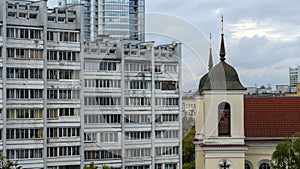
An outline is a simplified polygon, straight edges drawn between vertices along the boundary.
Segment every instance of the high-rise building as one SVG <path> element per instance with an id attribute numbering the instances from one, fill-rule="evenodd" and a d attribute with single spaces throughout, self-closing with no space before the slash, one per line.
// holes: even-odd
<path id="1" fill-rule="evenodd" d="M 295 68 L 289 68 L 289 75 L 290 85 L 291 87 L 295 87 L 297 83 L 300 83 L 300 77 L 299 79 L 300 75 L 300 66 L 299 66 Z"/>
<path id="2" fill-rule="evenodd" d="M 46 1 L 25 1 L 5 0 L 0 2 L 0 94 L 0 152 L 8 159 L 16 162 L 25 169 L 82 169 L 84 165 L 94 162 L 99 167 L 106 165 L 116 169 L 147 169 L 162 168 L 177 169 L 181 168 L 181 134 L 181 94 L 179 86 L 181 85 L 181 45 L 175 43 L 157 46 L 150 42 L 104 39 L 93 42 L 83 42 L 83 19 L 81 14 L 83 7 L 79 5 L 66 8 L 47 9 Z"/>
<path id="3" fill-rule="evenodd" d="M 81 47 L 83 42 L 81 22 L 81 15 L 82 7 L 78 6 L 65 9 L 47 9 L 47 1 L 2 0 L 0 3 L 0 59 L 1 74 L 0 89 L 1 93 L 0 97 L 1 103 L 0 129 L 1 133 L 1 155 L 12 161 L 17 161 L 19 165 L 25 168 L 38 169 L 42 168 L 55 169 L 61 168 L 70 169 L 78 169 L 84 164 L 83 147 L 83 118 L 82 99 L 83 93 L 81 81 L 83 77 L 81 68 L 83 61 L 81 54 Z"/>
<path id="4" fill-rule="evenodd" d="M 85 160 L 87 163 L 92 162 L 99 166 L 108 165 L 115 168 L 130 169 L 147 169 L 162 168 L 177 169 L 181 168 L 181 115 L 181 95 L 179 87 L 181 82 L 181 59 L 180 44 L 171 44 L 158 46 L 154 47 L 152 42 L 139 43 L 138 41 L 110 41 L 101 40 L 101 41 L 85 45 L 84 68 L 84 104 Z"/>
<path id="5" fill-rule="evenodd" d="M 59 6 L 63 7 L 81 4 L 84 6 L 84 36 L 85 40 L 94 41 L 97 37 L 102 36 L 107 36 L 120 39 L 138 40 L 143 41 L 145 40 L 145 0 L 59 0 Z"/>

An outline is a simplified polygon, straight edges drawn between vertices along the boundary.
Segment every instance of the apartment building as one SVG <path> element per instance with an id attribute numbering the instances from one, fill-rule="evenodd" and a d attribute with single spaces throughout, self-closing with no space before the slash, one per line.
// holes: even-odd
<path id="1" fill-rule="evenodd" d="M 107 36 L 119 39 L 125 39 L 145 41 L 145 0 L 59 0 L 59 6 L 62 7 L 77 5 L 81 4 L 84 8 L 84 39 L 89 41 L 93 41 L 99 36 Z"/>
<path id="2" fill-rule="evenodd" d="M 155 46 L 153 42 L 148 42 L 102 39 L 92 43 L 84 43 L 83 36 L 83 6 L 47 9 L 47 1 L 30 1 L 2 0 L 0 4 L 0 77 L 0 107 L 1 111 L 0 122 L 0 149 L 3 156 L 10 160 L 16 161 L 24 169 L 82 169 L 84 165 L 93 162 L 100 167 L 106 165 L 113 168 L 132 169 L 176 169 L 181 168 L 181 94 L 179 86 L 181 86 L 181 45 L 174 43 L 165 45 Z"/>
<path id="3" fill-rule="evenodd" d="M 86 164 L 93 161 L 97 165 L 101 166 L 108 165 L 114 168 L 137 169 L 151 169 L 149 168 L 176 169 L 181 168 L 181 115 L 180 111 L 181 107 L 181 96 L 179 87 L 181 82 L 181 50 L 180 44 L 171 44 L 158 46 L 154 47 L 154 42 L 122 41 L 108 41 L 102 40 L 97 42 L 85 45 L 84 50 L 84 104 L 85 158 Z"/>
<path id="4" fill-rule="evenodd" d="M 81 100 L 82 92 L 82 66 L 83 58 L 80 53 L 82 45 L 81 44 L 83 38 L 80 34 L 82 30 L 81 17 L 81 7 L 72 7 L 64 9 L 47 9 L 47 1 L 28 1 L 2 0 L 0 3 L 0 26 L 1 30 L 0 39 L 1 60 L 0 65 L 2 71 L 1 76 L 1 107 L 2 113 L 0 122 L 1 130 L 1 139 L 0 148 L 2 152 L 2 156 L 14 161 L 18 161 L 18 164 L 24 168 L 75 169 L 80 167 L 84 161 L 83 152 L 83 142 L 80 136 L 83 135 L 83 122 L 81 116 L 83 117 L 83 112 Z"/>

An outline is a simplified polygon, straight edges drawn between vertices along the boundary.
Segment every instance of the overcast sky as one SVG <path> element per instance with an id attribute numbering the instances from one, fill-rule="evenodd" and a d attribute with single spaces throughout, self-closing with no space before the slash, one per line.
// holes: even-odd
<path id="1" fill-rule="evenodd" d="M 295 67 L 300 64 L 300 0 L 294 0 L 279 1 L 269 0 L 253 0 L 249 1 L 241 0 L 190 0 L 186 1 L 178 0 L 146 0 L 146 9 L 147 15 L 146 26 L 147 40 L 155 40 L 161 43 L 170 43 L 173 39 L 183 43 L 184 83 L 184 90 L 195 90 L 202 75 L 206 74 L 209 48 L 209 34 L 212 33 L 213 38 L 212 42 L 214 51 L 214 64 L 219 62 L 218 56 L 220 40 L 221 26 L 221 15 L 224 15 L 225 47 L 226 45 L 226 61 L 230 64 L 235 67 L 238 72 L 241 81 L 246 87 L 251 86 L 272 85 L 273 88 L 278 84 L 289 84 L 289 78 L 288 72 L 290 67 Z M 56 0 L 49 0 L 49 5 L 52 6 L 56 5 Z"/>

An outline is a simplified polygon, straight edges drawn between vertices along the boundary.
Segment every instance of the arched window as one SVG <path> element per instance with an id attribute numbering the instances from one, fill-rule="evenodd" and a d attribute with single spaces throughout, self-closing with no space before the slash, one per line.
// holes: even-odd
<path id="1" fill-rule="evenodd" d="M 230 104 L 226 102 L 223 102 L 219 104 L 218 109 L 218 117 L 219 121 L 218 126 L 218 135 L 221 136 L 230 136 L 231 134 L 231 127 L 230 129 L 231 123 L 231 119 Z"/>
<path id="2" fill-rule="evenodd" d="M 259 169 L 270 169 L 270 165 L 269 164 L 264 162 L 263 164 L 262 162 L 259 166 Z"/>
<path id="3" fill-rule="evenodd" d="M 245 169 L 253 169 L 251 163 L 249 161 L 245 161 Z"/>

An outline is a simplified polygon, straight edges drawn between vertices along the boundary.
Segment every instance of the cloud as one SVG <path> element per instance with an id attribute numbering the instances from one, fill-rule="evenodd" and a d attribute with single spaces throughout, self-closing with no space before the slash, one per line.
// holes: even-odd
<path id="1" fill-rule="evenodd" d="M 295 35 L 295 33 L 298 34 L 300 33 L 299 28 L 300 30 L 300 26 L 297 26 L 298 31 L 297 29 L 296 31 L 294 27 L 287 25 L 279 24 L 271 21 L 267 21 L 261 22 L 263 21 L 244 20 L 240 20 L 235 23 L 231 23 L 227 25 L 228 28 L 231 33 L 232 37 L 230 38 L 235 39 L 240 39 L 245 37 L 250 38 L 257 36 L 261 37 L 265 37 L 269 40 L 274 41 L 280 41 L 284 42 L 289 41 L 294 41 L 298 38 Z M 289 32 L 288 32 L 284 30 L 289 30 Z M 293 29 L 296 32 L 292 32 Z"/>

